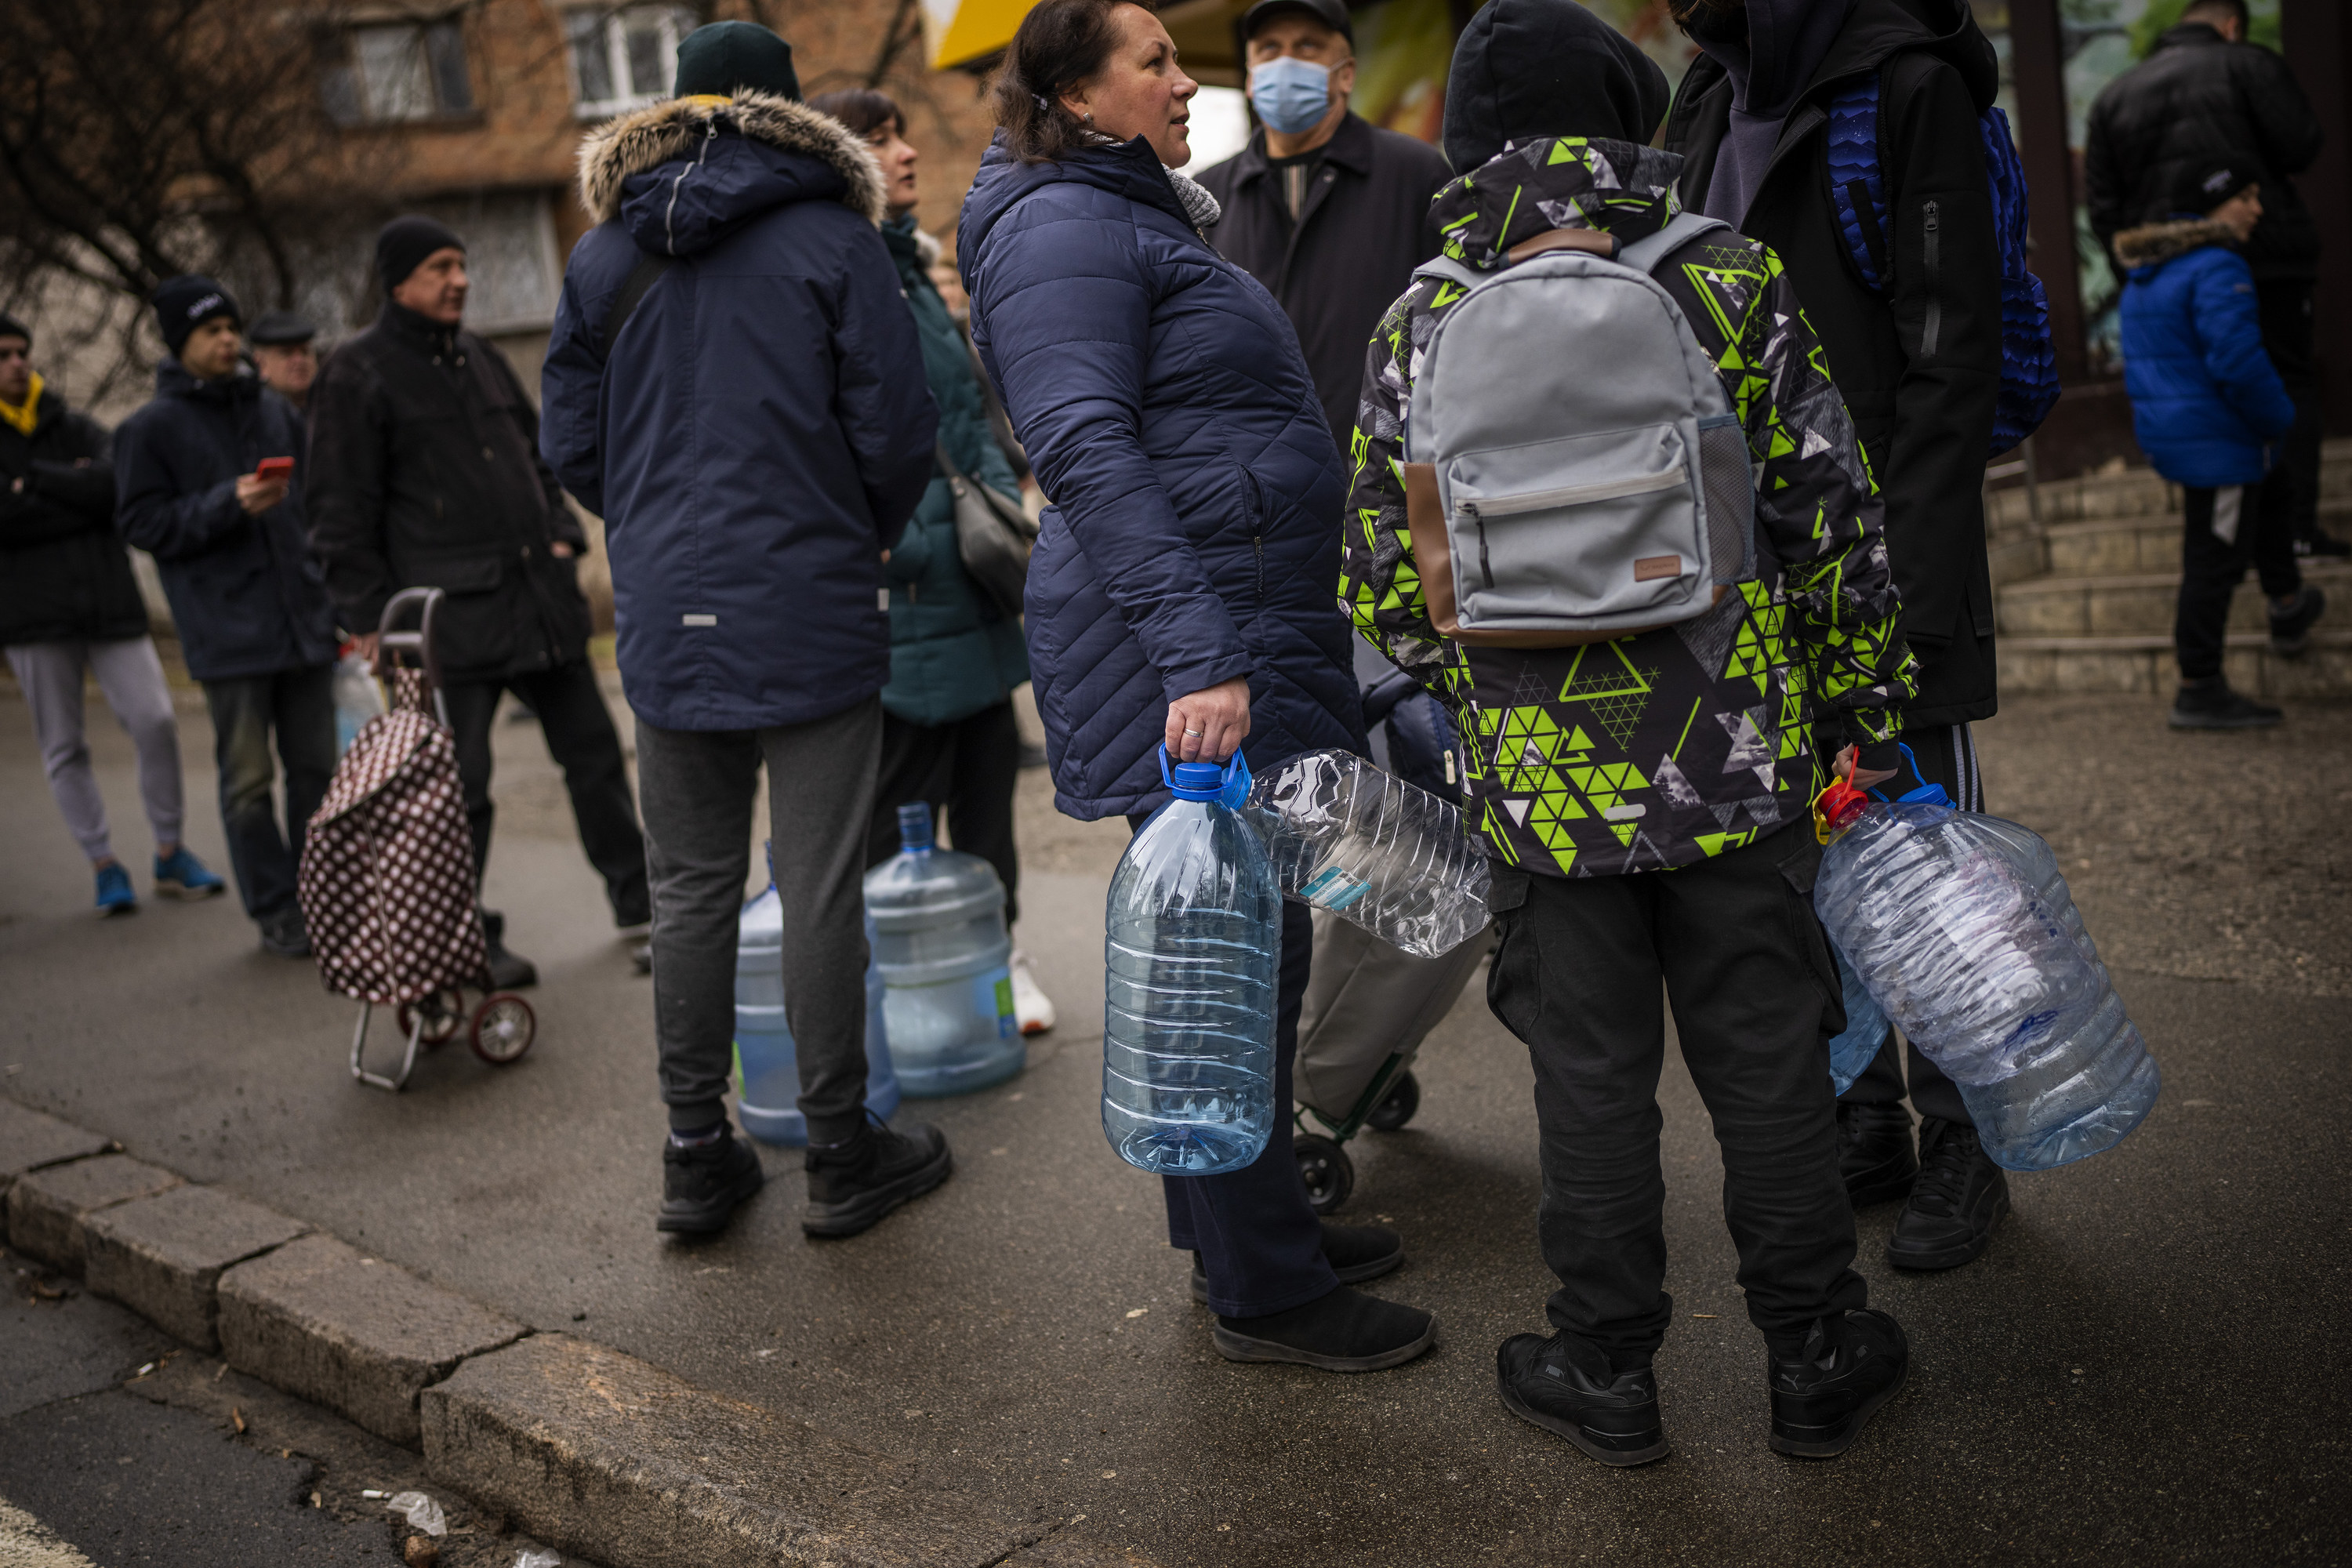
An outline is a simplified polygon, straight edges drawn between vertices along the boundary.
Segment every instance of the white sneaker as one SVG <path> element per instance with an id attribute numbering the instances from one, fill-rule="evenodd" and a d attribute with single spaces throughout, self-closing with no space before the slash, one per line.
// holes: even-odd
<path id="1" fill-rule="evenodd" d="M 1041 1034 L 1051 1029 L 1056 1021 L 1056 1014 L 1053 1005 L 1037 985 L 1024 954 L 1015 951 L 1011 959 L 1010 967 L 1015 1018 L 1024 1036 Z"/>

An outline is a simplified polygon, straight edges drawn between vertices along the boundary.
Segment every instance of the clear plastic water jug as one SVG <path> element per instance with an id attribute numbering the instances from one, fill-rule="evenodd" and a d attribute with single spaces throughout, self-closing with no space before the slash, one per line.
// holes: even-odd
<path id="1" fill-rule="evenodd" d="M 1205 1175 L 1244 1168 L 1264 1152 L 1274 1120 L 1274 1044 L 1281 933 L 1281 891 L 1258 832 L 1240 813 L 1250 782 L 1239 752 L 1226 768 L 1198 763 L 1170 765 L 1163 747 L 1160 766 L 1174 797 L 1133 837 L 1114 875 L 1107 903 L 1103 1126 L 1112 1148 L 1131 1165 L 1159 1174 Z"/>
<path id="2" fill-rule="evenodd" d="M 383 699 L 370 661 L 356 653 L 346 653 L 336 662 L 331 688 L 334 704 L 338 756 L 348 751 L 359 732 L 369 721 L 385 711 Z"/>
<path id="3" fill-rule="evenodd" d="M 1015 1025 L 1010 970 L 1011 943 L 1003 918 L 1005 892 L 992 867 L 979 857 L 935 848 L 929 805 L 915 803 L 898 807 L 902 850 L 865 876 L 865 899 L 876 935 L 875 953 L 885 988 L 883 1006 L 894 1063 L 903 1092 L 910 1098 L 948 1096 L 979 1089 L 1014 1077 L 1025 1067 L 1026 1042 Z"/>
<path id="4" fill-rule="evenodd" d="M 782 964 L 782 905 L 772 880 L 765 891 L 744 906 L 739 923 L 735 1045 L 739 1120 L 747 1134 L 768 1143 L 798 1147 L 809 1141 L 805 1121 L 796 1103 L 800 1089 L 795 1046 L 785 1017 Z M 902 1092 L 894 1072 L 883 1007 L 884 985 L 878 967 L 870 960 L 866 973 L 866 1009 L 865 1050 L 867 1060 L 866 1108 L 887 1121 L 898 1106 Z M 870 916 L 866 925 L 870 952 L 876 941 Z"/>
<path id="5" fill-rule="evenodd" d="M 1428 959 L 1441 956 L 1486 928 L 1489 864 L 1482 844 L 1467 836 L 1459 806 L 1401 780 L 1351 752 L 1327 749 L 1297 756 L 1254 784 L 1248 803 L 1263 830 L 1281 891 L 1316 908 L 1328 910 L 1407 952 Z"/>
<path id="6" fill-rule="evenodd" d="M 1847 1024 L 1845 1029 L 1830 1042 L 1830 1071 L 1834 1093 L 1843 1095 L 1860 1076 L 1885 1044 L 1890 1027 L 1889 1022 L 1850 961 L 1832 942 L 1831 948 L 1839 973 Z"/>
<path id="7" fill-rule="evenodd" d="M 2139 1124 L 2158 1097 L 2160 1075 L 2096 954 L 2045 843 L 2018 825 L 1956 810 L 1934 785 L 1893 803 L 1877 803 L 1841 783 L 1823 795 L 1822 816 L 1832 837 L 1816 883 L 1815 905 L 1833 942 L 1847 954 L 1879 1005 L 1958 1087 L 1990 1157 L 2010 1170 L 2048 1169 L 2110 1148 Z"/>

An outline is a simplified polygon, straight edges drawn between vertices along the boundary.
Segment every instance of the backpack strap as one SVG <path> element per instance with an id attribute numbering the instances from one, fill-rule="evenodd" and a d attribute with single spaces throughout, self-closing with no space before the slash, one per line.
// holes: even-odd
<path id="1" fill-rule="evenodd" d="M 1412 274 L 1413 278 L 1433 277 L 1454 281 L 1466 289 L 1475 287 L 1496 274 L 1479 271 L 1464 263 L 1439 255 L 1416 267 Z"/>
<path id="2" fill-rule="evenodd" d="M 1729 230 L 1731 225 L 1685 208 L 1655 233 L 1622 247 L 1616 259 L 1621 265 L 1648 275 L 1664 258 L 1697 237 L 1717 229 Z"/>
<path id="3" fill-rule="evenodd" d="M 1866 288 L 1884 293 L 1892 284 L 1892 262 L 1886 241 L 1888 214 L 1880 137 L 1880 76 L 1874 71 L 1837 93 L 1829 103 L 1826 162 L 1832 203 L 1847 253 Z"/>
<path id="4" fill-rule="evenodd" d="M 623 328 L 656 280 L 676 264 L 676 258 L 646 253 L 641 255 L 624 283 L 599 334 L 599 356 L 608 362 Z"/>

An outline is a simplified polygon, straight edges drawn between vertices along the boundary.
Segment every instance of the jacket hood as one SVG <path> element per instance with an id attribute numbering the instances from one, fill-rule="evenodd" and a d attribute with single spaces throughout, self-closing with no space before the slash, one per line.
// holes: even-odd
<path id="1" fill-rule="evenodd" d="M 1618 29 L 1571 0 L 1488 0 L 1467 23 L 1455 47 L 1444 103 L 1444 151 L 1456 170 L 1470 170 L 1496 157 L 1515 140 L 1570 134 L 1645 143 L 1653 138 L 1672 98 L 1663 69 Z M 1751 0 L 1751 14 L 1764 0 Z"/>
<path id="2" fill-rule="evenodd" d="M 777 206 L 805 200 L 835 199 L 878 226 L 886 216 L 886 184 L 870 150 L 846 127 L 802 102 L 745 89 L 725 101 L 673 99 L 618 118 L 589 135 L 580 150 L 578 184 L 582 203 L 599 224 L 620 216 L 641 247 L 666 255 L 686 255 L 707 247 L 743 221 Z"/>
<path id="3" fill-rule="evenodd" d="M 1444 255 L 1474 267 L 1491 269 L 1500 265 L 1504 253 L 1527 239 L 1556 228 L 1590 228 L 1613 234 L 1627 244 L 1658 231 L 1682 209 L 1673 189 L 1684 162 L 1679 155 L 1624 142 L 1559 136 L 1522 142 L 1444 186 L 1433 202 L 1433 221 L 1444 236 Z"/>
<path id="4" fill-rule="evenodd" d="M 1893 55 L 1909 49 L 1934 55 L 1959 73 L 1979 114 L 1995 104 L 2000 84 L 1999 58 L 1965 0 L 1854 0 L 1842 27 L 1795 89 L 1777 107 L 1785 112 L 1834 83 L 1879 69 Z M 1729 74 L 1720 52 L 1710 50 L 1692 66 L 1689 91 L 1694 97 L 1713 89 L 1717 79 Z M 1803 0 L 1769 0 L 1774 11 L 1801 12 Z M 1748 113 L 1763 114 L 1752 87 L 1743 99 Z M 1793 42 L 1810 37 L 1801 31 L 1789 35 Z"/>
<path id="5" fill-rule="evenodd" d="M 1125 143 L 1105 143 L 1076 150 L 1060 161 L 1023 163 L 1006 148 L 1000 132 L 989 147 L 963 204 L 958 226 L 957 262 L 968 287 L 981 247 L 994 225 L 1022 199 L 1050 184 L 1066 182 L 1091 185 L 1171 214 L 1189 228 L 1194 224 L 1158 157 L 1140 135 Z"/>
<path id="6" fill-rule="evenodd" d="M 184 397 L 219 402 L 257 399 L 263 385 L 250 370 L 241 365 L 236 374 L 208 380 L 196 378 L 177 357 L 166 357 L 158 365 L 156 374 L 156 395 Z"/>
<path id="7" fill-rule="evenodd" d="M 2237 236 L 2226 226 L 2200 216 L 2158 222 L 2119 232 L 2113 242 L 2116 258 L 2125 268 L 2137 276 L 2143 270 L 2151 270 L 2192 250 L 2216 246 L 2235 250 L 2238 247 Z"/>
<path id="8" fill-rule="evenodd" d="M 1811 80 L 1847 21 L 1854 0 L 1748 0 L 1746 9 L 1748 37 L 1739 41 L 1701 43 L 1703 50 L 1722 64 L 1735 83 L 1735 108 L 1762 120 L 1784 117 Z"/>

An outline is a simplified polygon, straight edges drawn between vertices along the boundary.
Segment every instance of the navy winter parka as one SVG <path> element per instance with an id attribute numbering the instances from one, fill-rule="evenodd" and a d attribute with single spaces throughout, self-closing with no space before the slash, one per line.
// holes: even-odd
<path id="1" fill-rule="evenodd" d="M 2260 483 L 2270 469 L 2269 446 L 2283 437 L 2296 420 L 2295 406 L 2264 349 L 2252 271 L 2225 226 L 2191 216 L 2123 231 L 2115 237 L 2116 255 L 2130 269 L 2120 306 L 2120 344 L 2137 439 L 2158 472 L 2177 484 L 2201 489 Z"/>
<path id="2" fill-rule="evenodd" d="M 879 693 L 891 670 L 883 561 L 931 479 L 936 420 L 916 330 L 879 232 L 885 190 L 870 152 L 842 125 L 794 100 L 745 89 L 730 100 L 673 99 L 615 121 L 583 143 L 579 181 L 583 205 L 601 221 L 572 251 L 544 368 L 540 448 L 565 488 L 605 521 L 625 694 L 639 717 L 661 729 L 727 731 L 814 722 Z M 671 258 L 623 326 L 607 363 L 601 342 L 617 296 L 644 256 Z"/>
<path id="3" fill-rule="evenodd" d="M 1083 820 L 1150 809 L 1167 798 L 1157 757 L 1170 701 L 1240 675 L 1249 679 L 1252 728 L 1242 750 L 1258 773 L 1306 749 L 1365 746 L 1347 622 L 1334 604 L 1346 474 L 1291 322 L 1265 289 L 1202 239 L 1147 142 L 1086 148 L 1057 163 L 1022 164 L 1000 142 L 990 149 L 961 211 L 958 249 L 977 345 L 1048 499 L 1024 606 L 1034 683 L 1060 809 Z"/>
<path id="4" fill-rule="evenodd" d="M 321 570 L 308 544 L 302 501 L 306 456 L 302 420 L 289 404 L 247 372 L 211 380 L 196 379 L 174 358 L 158 366 L 155 397 L 129 416 L 115 436 L 116 523 L 125 541 L 153 555 L 190 674 L 203 681 L 289 672 L 331 662 L 336 653 L 335 620 Z M 258 516 L 247 514 L 236 498 L 236 481 L 266 458 L 292 457 L 297 464 L 287 499 Z"/>

